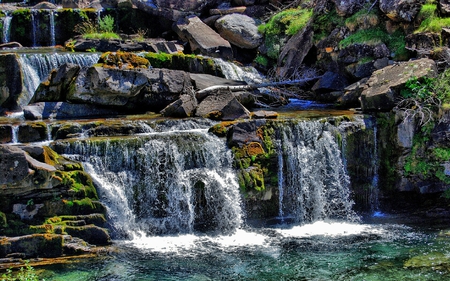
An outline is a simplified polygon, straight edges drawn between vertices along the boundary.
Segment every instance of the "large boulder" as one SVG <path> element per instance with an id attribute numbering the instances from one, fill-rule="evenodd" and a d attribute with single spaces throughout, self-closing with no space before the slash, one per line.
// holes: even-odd
<path id="1" fill-rule="evenodd" d="M 258 47 L 262 42 L 262 35 L 258 31 L 257 22 L 253 19 L 245 15 L 239 14 L 229 14 L 231 15 L 226 15 L 220 18 L 216 21 L 215 26 L 221 36 L 231 43 L 241 48 L 248 49 L 254 49 Z"/>
<path id="2" fill-rule="evenodd" d="M 119 106 L 123 106 L 128 102 L 129 98 L 136 96 L 140 91 L 148 82 L 146 74 L 139 70 L 123 70 L 98 67 L 90 67 L 81 69 L 79 74 L 74 82 L 74 90 L 68 93 L 67 94 L 67 100 L 79 103 L 87 103 L 100 105 Z M 44 100 L 36 100 L 40 102 Z"/>
<path id="3" fill-rule="evenodd" d="M 395 106 L 399 97 L 400 91 L 408 80 L 413 77 L 420 79 L 426 76 L 435 78 L 438 72 L 434 61 L 429 59 L 420 59 L 418 60 L 398 63 L 386 67 L 376 71 L 371 75 L 361 95 L 361 106 L 364 111 L 389 111 Z"/>
<path id="4" fill-rule="evenodd" d="M 230 43 L 221 37 L 220 35 L 207 25 L 201 21 L 201 19 L 195 16 L 189 16 L 178 21 L 174 24 L 173 28 L 182 40 L 189 43 L 192 51 L 201 53 L 202 54 L 214 57 L 221 57 L 227 59 L 231 59 L 233 55 Z"/>
<path id="5" fill-rule="evenodd" d="M 172 103 L 162 110 L 161 113 L 163 116 L 172 117 L 176 117 L 181 118 L 193 116 L 195 110 L 198 104 L 197 100 L 193 94 L 182 94 L 178 100 Z"/>
<path id="6" fill-rule="evenodd" d="M 340 1 L 336 0 L 332 2 L 334 2 L 336 6 L 336 10 L 339 15 L 343 17 L 345 16 L 349 16 L 356 12 L 359 8 L 363 6 L 365 2 L 364 0 L 342 0 Z"/>

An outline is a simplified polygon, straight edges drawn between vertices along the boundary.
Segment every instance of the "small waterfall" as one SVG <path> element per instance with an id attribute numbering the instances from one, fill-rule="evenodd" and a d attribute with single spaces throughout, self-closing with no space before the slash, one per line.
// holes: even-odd
<path id="1" fill-rule="evenodd" d="M 6 14 L 4 18 L 3 19 L 3 33 L 2 31 L 3 38 L 2 42 L 4 43 L 8 43 L 10 40 L 10 26 L 12 18 L 12 16 L 7 12 L 5 12 Z"/>
<path id="2" fill-rule="evenodd" d="M 379 189 L 378 185 L 379 177 L 378 171 L 379 163 L 378 146 L 377 148 L 378 143 L 377 136 L 377 127 L 375 123 L 373 130 L 374 143 L 373 150 L 372 167 L 373 165 L 373 175 L 371 187 L 370 198 L 370 206 L 372 213 L 380 212 L 379 211 Z"/>
<path id="3" fill-rule="evenodd" d="M 280 141 L 282 146 L 284 177 L 282 184 L 283 195 L 280 213 L 286 216 L 293 217 L 295 221 L 302 223 L 311 222 L 328 218 L 334 219 L 357 220 L 356 214 L 352 210 L 353 203 L 350 199 L 349 179 L 343 164 L 338 144 L 329 129 L 330 124 L 317 121 L 307 121 L 290 124 L 284 124 L 279 127 Z"/>
<path id="4" fill-rule="evenodd" d="M 51 46 L 55 46 L 56 45 L 55 34 L 55 14 L 54 10 L 49 10 L 50 26 L 50 30 Z"/>
<path id="5" fill-rule="evenodd" d="M 97 62 L 99 58 L 99 54 L 92 53 L 88 54 L 58 53 L 48 53 L 44 54 L 20 54 L 19 59 L 24 75 L 24 84 L 26 85 L 28 96 L 24 97 L 20 102 L 21 105 L 27 105 L 40 83 L 45 80 L 53 69 L 57 68 L 65 63 L 72 63 L 84 66 L 91 66 Z"/>
<path id="6" fill-rule="evenodd" d="M 37 38 L 38 26 L 39 26 L 37 14 L 38 11 L 32 9 L 31 12 L 32 33 L 32 47 L 37 47 Z"/>
<path id="7" fill-rule="evenodd" d="M 176 233 L 191 233 L 196 230 L 227 232 L 236 230 L 242 223 L 239 188 L 235 172 L 232 167 L 232 155 L 222 140 L 208 133 L 206 128 L 196 129 L 156 132 L 129 138 L 95 139 L 80 140 L 69 142 L 59 141 L 52 143 L 55 150 L 85 163 L 86 169 L 96 181 L 101 199 L 106 204 L 113 231 L 117 238 L 131 238 L 141 234 L 148 235 Z"/>
<path id="8" fill-rule="evenodd" d="M 12 126 L 12 141 L 10 141 L 14 144 L 18 143 L 18 133 L 19 125 L 16 125 Z"/>
<path id="9" fill-rule="evenodd" d="M 250 66 L 244 67 L 239 66 L 231 62 L 227 62 L 221 59 L 214 58 L 215 65 L 219 65 L 226 79 L 241 81 L 244 81 L 250 84 L 262 83 L 265 79 L 255 68 Z"/>
<path id="10" fill-rule="evenodd" d="M 284 171 L 283 154 L 281 142 L 279 139 L 277 142 L 277 152 L 278 170 L 278 174 L 277 172 L 278 177 L 278 181 L 279 201 L 279 212 L 278 216 L 282 219 L 284 215 L 283 207 L 284 189 L 283 183 L 284 181 L 284 177 L 283 175 Z"/>

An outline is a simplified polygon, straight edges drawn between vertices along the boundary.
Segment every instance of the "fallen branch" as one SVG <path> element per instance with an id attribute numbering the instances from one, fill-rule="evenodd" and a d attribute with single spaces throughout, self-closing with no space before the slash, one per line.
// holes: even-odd
<path id="1" fill-rule="evenodd" d="M 297 85 L 305 83 L 316 80 L 323 76 L 317 76 L 317 77 L 286 81 L 270 82 L 254 84 L 229 86 L 227 85 L 219 85 L 211 86 L 201 90 L 197 91 L 197 98 L 202 97 L 212 92 L 220 90 L 229 90 L 233 92 L 239 91 L 250 90 L 267 87 L 272 87 L 288 85 Z"/>

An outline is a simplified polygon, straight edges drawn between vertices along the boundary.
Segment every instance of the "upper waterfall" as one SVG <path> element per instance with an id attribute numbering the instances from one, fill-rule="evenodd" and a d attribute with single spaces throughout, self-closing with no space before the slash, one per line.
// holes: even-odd
<path id="1" fill-rule="evenodd" d="M 24 53 L 19 55 L 19 60 L 24 76 L 24 82 L 27 91 L 27 95 L 23 97 L 19 104 L 24 105 L 28 104 L 34 94 L 35 91 L 41 82 L 47 78 L 51 71 L 66 63 L 73 63 L 82 66 L 91 66 L 97 62 L 100 56 L 99 54 L 95 53 Z"/>

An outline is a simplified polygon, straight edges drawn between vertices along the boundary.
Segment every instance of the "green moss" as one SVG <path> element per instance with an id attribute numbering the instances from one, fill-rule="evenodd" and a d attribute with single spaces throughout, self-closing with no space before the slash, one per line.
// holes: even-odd
<path id="1" fill-rule="evenodd" d="M 358 29 L 366 29 L 377 26 L 379 23 L 379 19 L 375 9 L 370 9 L 370 12 L 368 7 L 364 9 L 362 9 L 346 19 L 345 20 L 345 26 L 346 26 L 352 31 L 354 31 Z"/>
<path id="2" fill-rule="evenodd" d="M 61 178 L 62 184 L 68 188 L 69 192 L 73 198 L 82 199 L 86 197 L 94 199 L 98 199 L 97 191 L 94 186 L 91 178 L 86 172 L 78 170 L 73 171 L 59 171 L 55 174 Z"/>
<path id="3" fill-rule="evenodd" d="M 344 18 L 340 17 L 337 13 L 334 7 L 328 11 L 324 13 L 316 14 L 314 16 L 313 22 L 314 38 L 315 42 L 325 38 L 329 35 L 332 30 L 338 26 L 344 26 Z"/>
<path id="4" fill-rule="evenodd" d="M 9 227 L 8 226 L 7 222 L 7 218 L 5 214 L 6 213 L 0 212 L 0 229 L 3 228 Z"/>
<path id="5" fill-rule="evenodd" d="M 440 33 L 443 27 L 447 27 L 450 26 L 450 18 L 442 18 L 438 16 L 437 9 L 437 5 L 434 3 L 427 3 L 422 6 L 417 18 L 421 22 L 419 28 L 414 32 L 418 33 L 423 32 L 431 32 Z"/>
<path id="6" fill-rule="evenodd" d="M 268 49 L 267 55 L 273 59 L 277 59 L 282 46 L 287 37 L 294 35 L 301 30 L 311 21 L 313 14 L 313 9 L 305 9 L 298 7 L 299 8 L 288 9 L 274 15 L 267 23 L 263 24 L 258 27 L 258 31 L 264 35 L 265 39 L 265 44 Z"/>
<path id="7" fill-rule="evenodd" d="M 431 252 L 422 255 L 413 257 L 408 260 L 404 263 L 404 268 L 429 268 L 435 270 L 441 270 L 443 269 L 447 271 L 450 270 L 450 257 L 440 252 Z"/>

